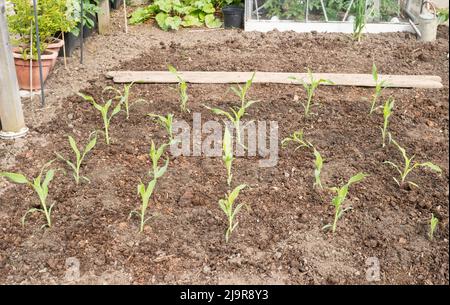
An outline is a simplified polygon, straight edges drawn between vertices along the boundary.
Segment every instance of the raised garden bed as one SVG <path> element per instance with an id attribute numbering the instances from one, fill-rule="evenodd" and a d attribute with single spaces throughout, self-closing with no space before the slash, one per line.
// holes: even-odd
<path id="1" fill-rule="evenodd" d="M 320 228 L 332 220 L 331 192 L 312 189 L 313 156 L 302 150 L 280 149 L 278 166 L 271 168 L 257 168 L 257 158 L 239 158 L 235 161 L 233 184 L 246 183 L 251 187 L 241 193 L 240 200 L 251 206 L 238 216 L 239 225 L 229 243 L 224 243 L 225 219 L 216 201 L 226 193 L 226 171 L 220 158 L 194 157 L 170 157 L 168 172 L 160 180 L 148 210 L 159 215 L 149 221 L 143 234 L 137 234 L 137 219 L 127 220 L 130 211 L 139 205 L 136 186 L 140 178 L 144 178 L 150 166 L 148 154 L 151 139 L 159 144 L 167 140 L 165 131 L 146 115 L 151 112 L 161 114 L 172 113 L 192 124 L 192 115 L 180 114 L 177 95 L 170 85 L 134 85 L 130 101 L 142 98 L 148 101 L 132 107 L 129 122 L 122 113 L 112 119 L 111 128 L 112 145 L 106 146 L 100 136 L 97 146 L 88 157 L 83 172 L 92 182 L 76 187 L 71 176 L 58 174 L 51 186 L 50 201 L 56 202 L 52 229 L 39 230 L 43 215 L 33 215 L 22 229 L 19 218 L 37 200 L 29 189 L 1 181 L 0 248 L 0 282 L 64 282 L 68 258 L 78 258 L 81 268 L 80 282 L 161 283 L 366 283 L 366 260 L 371 257 L 379 258 L 382 283 L 448 283 L 448 59 L 448 40 L 442 39 L 433 44 L 422 45 L 410 39 L 392 46 L 391 39 L 408 39 L 402 34 L 374 37 L 362 47 L 342 35 L 317 36 L 261 35 L 259 39 L 231 38 L 224 45 L 209 44 L 188 48 L 172 44 L 150 49 L 141 58 L 121 65 L 118 70 L 165 70 L 170 62 L 180 70 L 221 70 L 302 71 L 309 67 L 316 72 L 369 72 L 374 59 L 382 73 L 415 74 L 439 74 L 446 88 L 439 90 L 409 89 L 385 89 L 382 100 L 392 95 L 396 101 L 390 129 L 396 139 L 420 161 L 431 161 L 443 168 L 442 176 L 423 170 L 412 173 L 411 178 L 421 188 L 400 190 L 392 178 L 397 172 L 382 162 L 388 160 L 400 161 L 401 157 L 394 147 L 380 148 L 381 114 L 367 115 L 372 88 L 318 87 L 315 98 L 321 105 L 312 109 L 315 114 L 305 121 L 301 107 L 293 99 L 306 97 L 302 86 L 253 84 L 249 97 L 261 101 L 249 108 L 249 119 L 278 121 L 280 140 L 302 127 L 306 137 L 319 147 L 325 160 L 322 179 L 325 185 L 341 185 L 352 175 L 360 171 L 371 174 L 365 181 L 352 186 L 348 200 L 354 209 L 341 217 L 336 234 L 325 233 Z M 74 134 L 77 139 L 86 139 L 90 132 L 101 127 L 101 119 L 88 103 L 76 95 L 63 101 L 54 121 L 30 131 L 45 140 L 15 156 L 17 165 L 9 169 L 32 175 L 57 151 L 70 154 L 66 134 Z M 217 119 L 202 104 L 224 108 L 239 103 L 225 85 L 189 85 L 189 105 L 192 112 L 201 112 L 203 121 Z M 99 78 L 83 91 L 99 99 L 109 81 Z M 427 238 L 427 225 L 432 212 L 442 221 L 432 243 Z"/>

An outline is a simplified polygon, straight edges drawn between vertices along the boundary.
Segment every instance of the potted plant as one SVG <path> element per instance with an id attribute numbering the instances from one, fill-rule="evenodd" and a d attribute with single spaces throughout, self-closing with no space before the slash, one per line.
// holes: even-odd
<path id="1" fill-rule="evenodd" d="M 223 7 L 222 10 L 224 21 L 224 27 L 227 28 L 242 28 L 244 23 L 244 12 L 243 1 L 241 0 L 224 0 L 222 3 Z"/>
<path id="2" fill-rule="evenodd" d="M 37 60 L 37 39 L 35 31 L 35 23 L 33 6 L 29 0 L 11 0 L 12 10 L 8 15 L 8 24 L 10 32 L 12 36 L 13 50 L 13 56 L 15 61 L 17 77 L 19 82 L 19 87 L 23 89 L 31 89 L 36 90 L 40 88 L 39 67 Z M 62 46 L 61 41 L 54 37 L 58 30 L 70 26 L 70 22 L 65 19 L 65 4 L 64 0 L 39 0 L 38 12 L 40 48 L 44 82 L 47 77 L 56 60 L 58 54 L 57 49 Z M 30 83 L 30 73 L 32 80 Z"/>
<path id="3" fill-rule="evenodd" d="M 81 8 L 79 0 L 67 0 L 66 18 L 73 22 L 73 26 L 71 27 L 63 33 L 65 42 L 65 48 L 66 56 L 71 56 L 73 51 L 80 43 L 80 22 Z M 83 0 L 83 37 L 89 37 L 97 25 L 97 13 L 100 11 L 98 6 L 99 0 Z M 60 56 L 63 56 L 62 52 L 60 52 Z"/>

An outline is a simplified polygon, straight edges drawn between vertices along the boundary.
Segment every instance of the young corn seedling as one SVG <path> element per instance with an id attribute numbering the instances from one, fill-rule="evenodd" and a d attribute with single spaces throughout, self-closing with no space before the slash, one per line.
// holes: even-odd
<path id="1" fill-rule="evenodd" d="M 152 171 L 153 179 L 159 179 L 166 171 L 168 166 L 169 160 L 169 158 L 167 158 L 162 168 L 158 164 L 161 157 L 164 152 L 165 148 L 170 144 L 164 144 L 157 148 L 156 147 L 154 142 L 152 141 L 149 155 L 152 163 Z"/>
<path id="2" fill-rule="evenodd" d="M 240 191 L 246 187 L 245 183 L 238 186 L 223 199 L 219 199 L 219 205 L 225 214 L 227 218 L 228 222 L 228 227 L 225 234 L 225 240 L 227 244 L 232 233 L 236 228 L 239 223 L 234 221 L 237 214 L 238 214 L 244 204 L 241 203 L 234 207 L 234 203 L 238 196 Z"/>
<path id="3" fill-rule="evenodd" d="M 353 38 L 360 42 L 362 35 L 364 29 L 366 25 L 366 1 L 368 0 L 356 0 L 355 6 L 356 14 L 353 26 Z"/>
<path id="4" fill-rule="evenodd" d="M 173 116 L 175 115 L 171 114 L 168 114 L 167 117 L 151 113 L 147 115 L 158 120 L 158 123 L 165 128 L 169 136 L 170 143 L 172 143 L 173 139 Z"/>
<path id="5" fill-rule="evenodd" d="M 210 110 L 215 114 L 224 116 L 229 119 L 232 123 L 236 132 L 237 143 L 246 149 L 242 142 L 241 135 L 241 121 L 242 117 L 246 115 L 246 110 L 253 104 L 258 101 L 248 101 L 246 98 L 247 93 L 251 86 L 256 73 L 253 73 L 251 79 L 247 80 L 244 86 L 237 85 L 237 87 L 231 87 L 231 90 L 240 98 L 241 104 L 240 108 L 236 108 L 230 107 L 231 112 L 227 112 L 223 110 L 216 108 L 212 108 L 205 106 L 206 108 Z"/>
<path id="6" fill-rule="evenodd" d="M 101 114 L 101 116 L 103 121 L 105 137 L 105 141 L 108 146 L 110 144 L 109 129 L 110 123 L 112 118 L 121 111 L 121 104 L 120 102 L 115 106 L 111 112 L 110 114 L 109 111 L 110 107 L 111 109 L 113 99 L 110 99 L 105 103 L 103 105 L 99 104 L 94 100 L 92 96 L 81 94 L 83 93 L 79 93 L 77 94 L 85 100 L 90 102 L 96 110 L 97 109 Z"/>
<path id="7" fill-rule="evenodd" d="M 188 88 L 187 84 L 183 78 L 180 75 L 176 69 L 176 68 L 171 65 L 168 66 L 169 71 L 175 75 L 178 81 L 178 91 L 180 98 L 180 107 L 182 112 L 188 112 L 189 114 L 190 110 L 187 107 L 187 103 L 189 98 L 187 92 L 187 88 Z"/>
<path id="8" fill-rule="evenodd" d="M 293 134 L 288 137 L 284 139 L 283 139 L 281 143 L 283 148 L 286 148 L 289 143 L 292 142 L 296 144 L 297 146 L 294 151 L 295 151 L 300 148 L 304 147 L 308 148 L 312 148 L 313 146 L 310 142 L 304 139 L 303 138 L 303 130 L 298 130 L 300 131 L 295 131 Z"/>
<path id="9" fill-rule="evenodd" d="M 401 188 L 405 186 L 405 182 L 413 186 L 418 187 L 416 183 L 407 180 L 408 175 L 412 172 L 415 168 L 422 167 L 428 168 L 435 172 L 440 173 L 442 172 L 441 168 L 434 164 L 430 162 L 425 162 L 421 163 L 417 162 L 413 162 L 414 156 L 408 157 L 405 149 L 400 146 L 396 141 L 392 139 L 392 143 L 396 146 L 401 153 L 404 160 L 404 164 L 402 170 L 400 165 L 396 165 L 396 164 L 390 161 L 385 161 L 384 163 L 388 164 L 395 168 L 399 172 L 400 176 L 399 179 L 392 177 L 395 181 Z"/>
<path id="10" fill-rule="evenodd" d="M 386 135 L 389 135 L 389 144 L 391 141 L 391 135 L 388 131 L 389 118 L 392 114 L 392 110 L 394 106 L 394 100 L 390 97 L 385 103 L 384 107 L 383 108 L 383 117 L 384 119 L 383 128 L 381 128 L 382 138 L 382 147 L 384 148 L 386 144 Z"/>
<path id="11" fill-rule="evenodd" d="M 332 199 L 332 205 L 335 209 L 334 220 L 332 224 L 329 224 L 323 227 L 323 229 L 331 229 L 332 233 L 336 232 L 337 222 L 342 216 L 345 212 L 351 209 L 351 207 L 343 208 L 343 204 L 347 196 L 349 187 L 353 184 L 359 182 L 369 175 L 360 172 L 349 179 L 349 180 L 345 185 L 340 188 L 336 187 L 330 189 L 338 194 Z"/>
<path id="12" fill-rule="evenodd" d="M 227 127 L 225 127 L 225 129 L 223 139 L 223 154 L 222 158 L 225 164 L 225 165 L 227 172 L 227 183 L 229 187 L 231 185 L 232 177 L 233 176 L 231 171 L 232 167 L 232 163 L 234 159 L 233 155 L 232 138 L 230 133 Z"/>
<path id="13" fill-rule="evenodd" d="M 316 149 L 317 148 L 313 148 L 314 150 L 315 162 L 315 168 L 314 173 L 315 181 L 313 185 L 315 187 L 319 187 L 320 189 L 324 189 L 323 188 L 320 177 L 323 166 L 323 159 L 321 155 Z"/>
<path id="14" fill-rule="evenodd" d="M 249 80 L 247 80 L 244 86 L 240 86 L 238 83 L 237 86 L 232 86 L 231 89 L 239 98 L 241 102 L 241 108 L 249 102 L 246 97 L 247 93 L 251 86 L 253 82 L 255 76 L 255 72 L 254 72 Z"/>
<path id="15" fill-rule="evenodd" d="M 331 81 L 326 79 L 320 79 L 316 80 L 313 75 L 311 70 L 309 68 L 308 71 L 309 83 L 295 77 L 290 77 L 290 79 L 295 80 L 303 85 L 307 93 L 307 99 L 306 103 L 300 102 L 304 108 L 305 113 L 305 117 L 307 117 L 310 113 L 311 103 L 312 103 L 315 91 L 319 86 L 321 84 L 335 84 Z"/>
<path id="16" fill-rule="evenodd" d="M 125 109 L 126 117 L 127 121 L 129 118 L 129 114 L 130 104 L 129 100 L 130 90 L 132 86 L 133 86 L 135 82 L 133 82 L 129 84 L 125 84 L 123 88 L 123 92 L 111 86 L 108 86 L 103 89 L 103 92 L 108 91 L 112 91 L 116 93 L 118 95 L 114 97 L 114 98 L 119 100 L 121 104 L 123 104 Z M 139 99 L 134 102 L 135 103 L 144 101 L 143 99 Z"/>
<path id="17" fill-rule="evenodd" d="M 47 223 L 43 225 L 42 228 L 46 226 L 51 227 L 52 225 L 51 215 L 54 204 L 48 206 L 47 201 L 48 192 L 48 188 L 50 183 L 53 179 L 55 174 L 55 170 L 51 169 L 47 170 L 44 177 L 44 170 L 55 160 L 52 160 L 44 165 L 41 169 L 40 174 L 35 178 L 28 180 L 24 175 L 20 173 L 4 172 L 0 172 L 0 177 L 4 177 L 17 184 L 25 184 L 32 188 L 38 196 L 40 201 L 40 208 L 32 208 L 27 211 L 21 219 L 22 225 L 25 225 L 26 217 L 30 214 L 36 212 L 40 212 L 44 214 Z"/>
<path id="18" fill-rule="evenodd" d="M 428 236 L 431 241 L 434 239 L 434 235 L 437 228 L 437 226 L 439 222 L 438 218 L 435 217 L 433 213 L 430 220 L 430 225 L 429 229 Z"/>
<path id="19" fill-rule="evenodd" d="M 376 63 L 373 63 L 372 70 L 372 76 L 375 83 L 375 91 L 372 97 L 372 101 L 371 106 L 369 113 L 370 114 L 371 114 L 378 108 L 377 106 L 377 102 L 382 92 L 388 85 L 387 81 L 385 80 L 379 81 L 379 77 L 377 68 L 375 64 Z"/>
<path id="20" fill-rule="evenodd" d="M 137 215 L 139 217 L 140 221 L 140 225 L 139 232 L 142 233 L 144 229 L 144 227 L 146 223 L 151 217 L 146 218 L 146 213 L 149 203 L 150 197 L 152 196 L 157 180 L 158 179 L 153 179 L 148 183 L 147 188 L 145 185 L 141 180 L 137 187 L 138 193 L 139 194 L 141 198 L 141 206 L 140 211 L 138 210 L 134 210 L 130 212 L 129 218 L 131 218 L 133 214 Z"/>
<path id="21" fill-rule="evenodd" d="M 233 125 L 236 132 L 237 143 L 244 147 L 245 149 L 245 147 L 242 142 L 241 135 L 241 119 L 246 113 L 246 109 L 250 107 L 252 104 L 256 102 L 257 101 L 248 101 L 250 102 L 246 102 L 243 106 L 236 110 L 230 107 L 231 113 L 225 111 L 217 108 L 211 108 L 207 106 L 204 106 L 208 109 L 211 110 L 214 114 L 221 115 L 225 116 L 226 117 L 230 120 Z"/>
<path id="22" fill-rule="evenodd" d="M 167 170 L 169 159 L 167 159 L 163 167 L 159 167 L 158 163 L 164 151 L 168 144 L 164 144 L 157 148 L 156 147 L 153 141 L 152 141 L 149 155 L 152 163 L 152 169 L 150 173 L 153 178 L 146 186 L 141 180 L 137 187 L 138 193 L 141 198 L 141 206 L 140 210 L 134 210 L 130 212 L 129 219 L 134 215 L 138 216 L 140 220 L 140 227 L 139 232 L 143 232 L 145 224 L 151 217 L 146 218 L 146 213 L 149 203 L 149 201 L 153 193 L 157 180 L 164 175 Z"/>
<path id="23" fill-rule="evenodd" d="M 61 154 L 57 153 L 56 154 L 58 158 L 67 163 L 73 172 L 73 176 L 77 185 L 79 184 L 81 178 L 89 182 L 89 178 L 80 175 L 80 169 L 83 161 L 86 155 L 93 149 L 97 141 L 97 137 L 96 133 L 92 139 L 92 136 L 95 132 L 90 135 L 88 143 L 82 152 L 78 149 L 77 144 L 73 137 L 69 135 L 68 140 L 71 148 L 75 155 L 75 159 L 73 162 L 69 159 L 64 158 Z"/>

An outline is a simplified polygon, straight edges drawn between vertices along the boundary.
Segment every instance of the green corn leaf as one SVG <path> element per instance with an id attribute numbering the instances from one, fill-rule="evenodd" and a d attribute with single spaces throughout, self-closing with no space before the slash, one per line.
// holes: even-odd
<path id="1" fill-rule="evenodd" d="M 242 184 L 238 186 L 230 193 L 230 194 L 228 198 L 229 202 L 234 203 L 234 202 L 238 196 L 241 190 L 248 186 L 246 184 Z"/>
<path id="2" fill-rule="evenodd" d="M 430 162 L 426 162 L 418 164 L 422 167 L 427 167 L 436 172 L 441 173 L 442 171 L 442 169 L 438 166 Z"/>
<path id="3" fill-rule="evenodd" d="M 77 161 L 80 160 L 81 157 L 80 152 L 77 146 L 76 142 L 73 137 L 72 138 L 69 134 L 68 138 L 70 145 L 76 156 L 76 159 Z"/>
<path id="4" fill-rule="evenodd" d="M 15 183 L 20 184 L 25 184 L 30 183 L 24 175 L 18 173 L 4 172 L 0 172 L 0 177 L 4 177 L 10 180 Z"/>

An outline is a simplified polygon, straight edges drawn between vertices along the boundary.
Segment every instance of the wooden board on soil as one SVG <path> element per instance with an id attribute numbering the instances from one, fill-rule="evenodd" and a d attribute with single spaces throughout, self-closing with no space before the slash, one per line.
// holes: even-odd
<path id="1" fill-rule="evenodd" d="M 235 72 L 213 71 L 179 71 L 178 73 L 181 78 L 188 83 L 209 84 L 244 83 L 253 76 L 253 72 Z M 168 71 L 109 71 L 106 76 L 113 79 L 114 83 L 129 83 L 133 82 L 142 83 L 175 83 L 179 82 L 178 78 L 172 73 Z M 433 75 L 379 75 L 379 81 L 385 81 L 387 85 L 392 88 L 442 88 L 441 77 Z M 377 86 L 371 74 L 341 73 L 313 73 L 314 80 L 322 79 L 331 81 L 333 83 L 323 83 L 323 85 L 350 86 L 371 87 Z M 265 83 L 294 84 L 300 81 L 310 84 L 310 77 L 307 73 L 275 72 L 255 72 L 253 83 Z"/>

